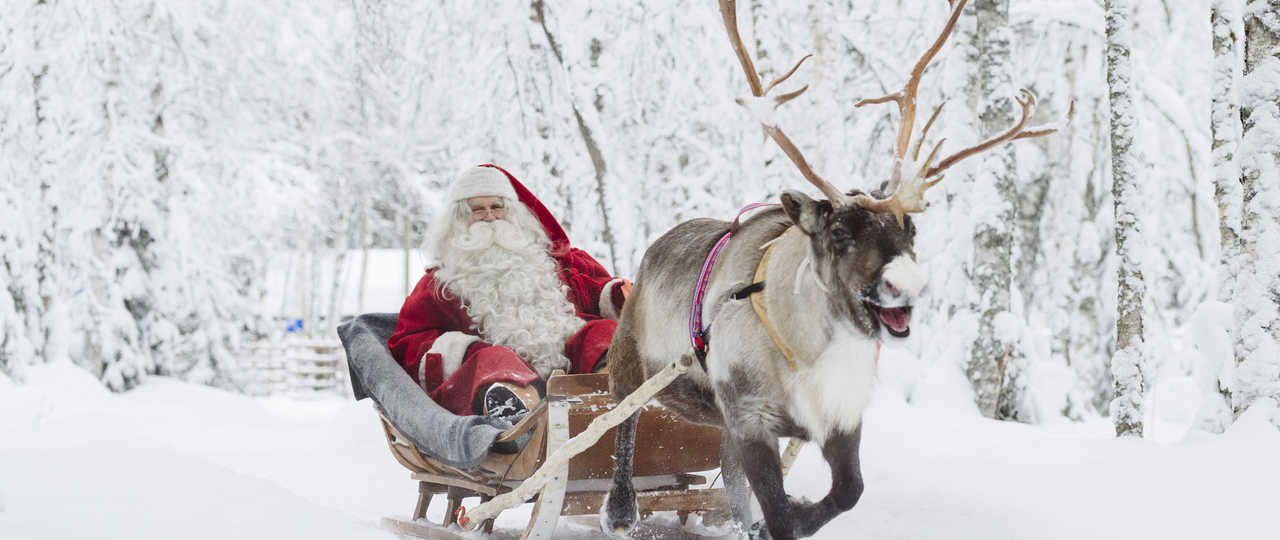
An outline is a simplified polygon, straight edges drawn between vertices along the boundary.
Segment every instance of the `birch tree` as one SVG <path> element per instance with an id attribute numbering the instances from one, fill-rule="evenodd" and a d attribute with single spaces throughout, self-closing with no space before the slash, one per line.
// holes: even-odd
<path id="1" fill-rule="evenodd" d="M 588 106 L 586 97 L 577 94 L 593 89 L 579 89 L 575 83 L 574 63 L 572 59 L 566 60 L 566 53 L 551 29 L 558 27 L 558 21 L 549 21 L 550 14 L 543 0 L 532 0 L 531 5 L 534 20 L 538 25 L 555 60 L 552 68 L 561 74 L 577 131 L 592 165 L 594 194 L 601 232 L 601 240 L 609 252 L 610 268 L 617 268 L 619 260 L 614 230 L 607 201 L 606 182 L 609 174 L 604 137 L 599 118 L 604 111 L 602 96 L 596 93 Z M 602 45 L 600 36 L 592 35 L 590 39 L 589 54 L 591 67 L 597 67 Z M 596 25 L 586 24 L 579 28 L 586 29 L 595 28 Z"/>
<path id="2" fill-rule="evenodd" d="M 58 289 L 62 286 L 61 257 L 54 247 L 58 229 L 62 225 L 61 212 L 65 209 L 58 203 L 60 191 L 55 184 L 56 168 L 61 158 L 52 150 L 61 144 L 71 143 L 71 138 L 61 122 L 54 121 L 60 112 L 54 101 L 55 81 L 66 72 L 53 65 L 58 53 L 58 40 L 67 29 L 57 0 L 39 0 L 26 11 L 31 27 L 32 63 L 26 68 L 30 83 L 33 126 L 26 142 L 33 151 L 30 174 L 38 190 L 26 193 L 35 200 L 36 224 L 27 241 L 34 243 L 34 289 L 27 292 L 33 301 L 26 305 L 29 335 L 36 354 L 48 359 L 52 316 L 61 298 Z"/>
<path id="3" fill-rule="evenodd" d="M 979 410 L 987 417 L 1015 419 L 1025 415 L 1019 413 L 1026 369 L 1025 358 L 1018 349 L 1017 342 L 1022 325 L 1011 312 L 1012 304 L 1014 236 L 1017 219 L 1016 167 L 1013 147 L 1006 145 L 989 152 L 975 180 L 974 201 L 982 201 L 983 207 L 977 211 L 983 216 L 975 224 L 972 278 L 977 291 L 977 302 L 971 307 L 979 313 L 978 336 L 972 347 L 966 372 L 973 385 Z M 1009 0 L 975 0 L 974 5 L 977 19 L 979 86 L 983 138 L 987 138 L 1015 123 L 1010 61 L 1011 31 L 1009 27 Z"/>
<path id="4" fill-rule="evenodd" d="M 1141 229 L 1137 214 L 1141 200 L 1138 190 L 1140 157 L 1134 143 L 1137 119 L 1133 97 L 1130 12 L 1128 0 L 1106 0 L 1107 70 L 1111 116 L 1111 167 L 1114 203 L 1116 251 L 1119 258 L 1117 313 L 1117 349 L 1112 359 L 1112 371 L 1116 386 L 1116 396 L 1111 403 L 1110 410 L 1118 436 L 1143 436 L 1142 402 L 1144 378 L 1143 301 L 1145 290 L 1140 263 L 1140 247 Z"/>
<path id="5" fill-rule="evenodd" d="M 38 174 L 38 166 L 47 159 L 33 152 L 39 145 L 40 132 L 45 129 L 47 89 L 42 84 L 48 69 L 45 50 L 50 42 L 45 20 L 41 18 L 49 8 L 41 3 L 27 2 L 22 5 L 6 4 L 6 16 L 0 19 L 0 34 L 19 38 L 0 40 L 0 94 L 8 97 L 0 101 L 0 203 L 5 210 L 0 213 L 0 282 L 4 287 L 0 292 L 0 371 L 20 380 L 27 367 L 35 363 L 43 346 L 42 332 L 43 303 L 40 294 L 42 272 L 38 268 L 38 257 L 48 257 L 48 252 L 38 253 L 39 223 L 32 223 L 28 216 L 39 216 L 36 206 L 43 203 L 36 187 L 43 183 Z"/>
<path id="6" fill-rule="evenodd" d="M 1257 400 L 1264 398 L 1280 399 L 1280 0 L 1253 0 L 1247 4 L 1244 14 L 1244 65 L 1240 96 L 1240 116 L 1244 129 L 1239 148 L 1240 179 L 1239 268 L 1236 278 L 1233 307 L 1235 325 L 1239 332 L 1235 345 L 1235 369 L 1230 382 L 1233 412 L 1238 416 Z M 1272 419 L 1280 427 L 1280 416 Z"/>
<path id="7" fill-rule="evenodd" d="M 1236 157 L 1241 135 L 1241 127 L 1237 81 L 1240 60 L 1238 50 L 1240 16 L 1238 0 L 1214 0 L 1211 9 L 1213 64 L 1210 121 L 1214 195 L 1218 211 L 1220 247 L 1217 300 L 1229 305 L 1233 303 L 1241 258 L 1240 226 L 1243 201 L 1240 180 L 1240 171 Z M 1232 420 L 1228 389 L 1234 362 L 1225 362 L 1210 365 L 1216 369 L 1206 377 L 1212 383 L 1205 393 L 1199 425 L 1216 433 L 1225 430 Z M 1239 328 L 1233 324 L 1223 324 L 1229 328 Z"/>

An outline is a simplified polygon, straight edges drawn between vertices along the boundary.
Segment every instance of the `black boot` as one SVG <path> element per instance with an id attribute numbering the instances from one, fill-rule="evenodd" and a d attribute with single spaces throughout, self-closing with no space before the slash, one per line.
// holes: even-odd
<path id="1" fill-rule="evenodd" d="M 484 395 L 483 402 L 484 415 L 505 420 L 514 425 L 528 413 L 529 409 L 526 403 L 507 385 L 500 383 L 494 383 L 489 386 Z"/>

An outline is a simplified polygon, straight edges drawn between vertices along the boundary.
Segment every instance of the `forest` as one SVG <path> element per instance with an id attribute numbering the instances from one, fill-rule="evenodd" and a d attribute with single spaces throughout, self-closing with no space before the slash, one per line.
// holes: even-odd
<path id="1" fill-rule="evenodd" d="M 125 392 L 156 375 L 236 390 L 238 359 L 252 343 L 279 338 L 288 316 L 266 300 L 266 277 L 283 252 L 332 263 L 375 249 L 419 250 L 442 191 L 461 168 L 481 163 L 499 163 L 525 182 L 557 213 L 573 241 L 620 275 L 633 273 L 650 241 L 678 223 L 698 216 L 730 220 L 740 207 L 809 186 L 737 98 L 750 95 L 712 3 L 682 0 L 625 3 L 474 0 L 113 1 L 3 0 L 0 32 L 0 371 L 20 384 L 36 365 L 69 360 L 113 391 Z M 948 380 L 966 379 L 967 399 L 986 417 L 1029 423 L 1111 417 L 1120 435 L 1141 435 L 1143 405 L 1166 381 L 1196 386 L 1196 427 L 1219 433 L 1258 399 L 1280 399 L 1280 1 L 974 0 L 923 79 L 918 95 L 922 110 L 946 103 L 932 132 L 954 150 L 986 138 L 1016 121 L 1020 88 L 1037 97 L 1031 123 L 1057 130 L 957 165 L 927 196 L 931 208 L 917 218 L 916 257 L 930 271 L 929 300 L 916 308 L 917 329 L 893 381 L 911 401 L 950 400 Z M 875 189 L 891 169 L 897 108 L 854 103 L 896 91 L 944 21 L 946 1 L 830 0 L 775 2 L 744 0 L 741 29 L 764 79 L 773 79 L 812 53 L 788 84 L 809 90 L 773 114 L 816 169 L 840 189 Z M 344 286 L 336 271 L 290 285 L 311 295 L 309 328 L 328 339 L 342 317 L 331 290 Z"/>

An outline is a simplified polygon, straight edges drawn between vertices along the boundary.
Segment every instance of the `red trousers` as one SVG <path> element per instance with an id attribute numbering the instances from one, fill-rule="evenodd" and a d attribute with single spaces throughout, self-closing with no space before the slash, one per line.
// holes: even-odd
<path id="1" fill-rule="evenodd" d="M 472 408 L 477 395 L 493 382 L 507 382 L 519 386 L 526 386 L 538 380 L 538 374 L 512 350 L 506 347 L 477 343 L 467 350 L 465 359 L 459 368 L 430 393 L 430 397 L 438 404 L 456 414 L 469 415 L 479 413 Z M 607 349 L 618 323 L 611 319 L 597 319 L 589 321 L 565 343 L 564 354 L 570 361 L 570 373 L 576 374 L 591 373 Z"/>

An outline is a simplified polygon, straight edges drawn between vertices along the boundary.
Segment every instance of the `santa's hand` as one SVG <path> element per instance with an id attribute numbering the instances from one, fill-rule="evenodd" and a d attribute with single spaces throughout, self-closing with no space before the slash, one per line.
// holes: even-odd
<path id="1" fill-rule="evenodd" d="M 619 286 L 624 299 L 630 295 L 633 284 L 630 280 L 622 279 L 620 284 L 617 286 Z"/>

